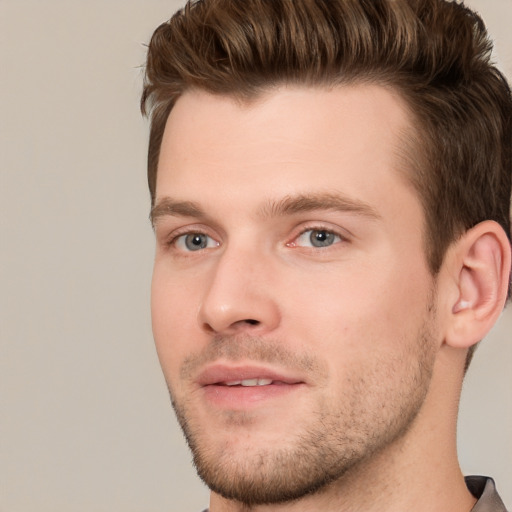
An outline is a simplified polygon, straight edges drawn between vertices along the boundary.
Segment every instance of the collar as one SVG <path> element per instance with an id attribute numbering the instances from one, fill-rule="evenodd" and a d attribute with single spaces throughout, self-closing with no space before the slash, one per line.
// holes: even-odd
<path id="1" fill-rule="evenodd" d="M 481 476 L 466 476 L 465 481 L 468 489 L 478 501 L 472 509 L 471 512 L 507 512 L 504 504 L 497 492 L 494 481 L 492 478 Z"/>

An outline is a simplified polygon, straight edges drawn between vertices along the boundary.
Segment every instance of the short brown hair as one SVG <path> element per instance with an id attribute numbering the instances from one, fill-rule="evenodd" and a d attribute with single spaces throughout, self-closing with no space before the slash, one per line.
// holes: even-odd
<path id="1" fill-rule="evenodd" d="M 141 103 L 143 113 L 152 113 L 148 160 L 148 180 L 153 205 L 160 146 L 167 118 L 175 102 L 185 90 L 194 88 L 244 99 L 256 97 L 260 92 L 281 84 L 299 84 L 317 86 L 358 83 L 374 83 L 392 87 L 400 93 L 416 122 L 410 138 L 415 150 L 407 152 L 411 170 L 408 176 L 422 201 L 426 224 L 425 235 L 428 261 L 433 274 L 437 274 L 448 245 L 469 228 L 486 219 L 496 220 L 510 237 L 510 206 L 512 159 L 512 99 L 509 84 L 490 60 L 492 46 L 481 18 L 460 2 L 446 0 L 191 0 L 168 21 L 156 29 L 149 44 L 144 88 Z"/>

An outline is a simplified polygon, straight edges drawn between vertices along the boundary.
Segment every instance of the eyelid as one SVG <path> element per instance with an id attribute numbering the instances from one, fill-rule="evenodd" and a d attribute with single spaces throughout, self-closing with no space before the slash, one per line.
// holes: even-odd
<path id="1" fill-rule="evenodd" d="M 290 241 L 286 243 L 286 246 L 291 247 L 304 247 L 302 246 L 295 245 L 295 243 L 301 236 L 310 231 L 325 231 L 334 235 L 340 238 L 340 242 L 349 242 L 352 235 L 345 229 L 331 225 L 330 223 L 320 222 L 316 222 L 312 221 L 311 223 L 301 224 L 301 226 L 296 229 Z M 327 246 L 323 248 L 323 250 L 327 249 L 333 246 Z M 339 242 L 332 245 L 337 245 Z"/>
<path id="2" fill-rule="evenodd" d="M 175 248 L 180 251 L 185 253 L 198 252 L 217 247 L 221 244 L 209 235 L 205 233 L 194 231 L 191 232 L 182 234 L 177 236 L 173 238 L 172 243 Z M 206 238 L 206 245 L 203 247 L 197 247 L 193 249 L 187 247 L 187 237 L 192 236 L 196 236 L 199 235 Z"/>
<path id="3" fill-rule="evenodd" d="M 213 230 L 202 224 L 191 224 L 189 225 L 181 226 L 177 228 L 168 230 L 166 232 L 161 238 L 163 244 L 170 247 L 175 246 L 176 241 L 181 237 L 191 234 L 202 234 L 210 238 L 220 245 L 220 236 L 218 236 L 217 232 Z"/>

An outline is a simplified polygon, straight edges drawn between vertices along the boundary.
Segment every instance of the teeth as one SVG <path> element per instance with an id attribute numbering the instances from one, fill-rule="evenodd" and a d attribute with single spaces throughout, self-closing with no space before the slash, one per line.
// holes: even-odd
<path id="1" fill-rule="evenodd" d="M 243 380 L 231 381 L 224 383 L 228 386 L 235 386 L 240 385 L 245 387 L 270 385 L 272 383 L 272 379 L 259 379 L 255 378 L 257 379 L 247 379 Z"/>
<path id="2" fill-rule="evenodd" d="M 245 379 L 247 380 L 242 380 L 241 385 L 244 386 L 248 387 L 257 386 L 258 384 L 258 379 Z"/>
<path id="3" fill-rule="evenodd" d="M 257 381 L 257 385 L 260 386 L 270 385 L 273 381 L 270 379 L 258 379 Z"/>

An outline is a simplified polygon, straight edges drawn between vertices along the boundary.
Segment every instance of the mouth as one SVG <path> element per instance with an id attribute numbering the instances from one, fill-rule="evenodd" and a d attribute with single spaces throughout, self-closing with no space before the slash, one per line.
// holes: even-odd
<path id="1" fill-rule="evenodd" d="M 216 407 L 232 409 L 243 409 L 282 397 L 303 388 L 306 383 L 302 376 L 292 374 L 288 372 L 259 366 L 235 366 L 219 364 L 215 364 L 205 368 L 200 374 L 197 381 L 208 402 Z"/>
<path id="2" fill-rule="evenodd" d="M 249 387 L 275 385 L 281 384 L 288 385 L 304 383 L 303 377 L 299 375 L 293 375 L 291 372 L 276 370 L 267 367 L 252 365 L 246 365 L 242 366 L 225 364 L 214 364 L 206 367 L 199 375 L 197 382 L 202 387 L 212 385 L 234 387 L 236 386 Z"/>

